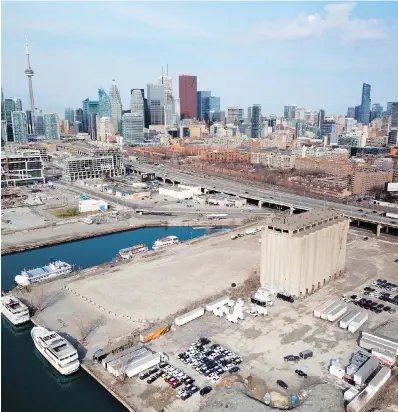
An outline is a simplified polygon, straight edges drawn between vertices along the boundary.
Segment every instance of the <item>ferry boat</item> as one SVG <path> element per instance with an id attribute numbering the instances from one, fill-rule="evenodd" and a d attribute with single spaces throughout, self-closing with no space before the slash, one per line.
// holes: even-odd
<path id="1" fill-rule="evenodd" d="M 167 237 L 161 238 L 155 241 L 152 247 L 153 250 L 155 250 L 170 246 L 174 245 L 179 243 L 179 240 L 177 236 L 169 236 Z"/>
<path id="2" fill-rule="evenodd" d="M 57 371 L 64 375 L 69 375 L 75 372 L 79 369 L 80 363 L 78 356 L 77 351 L 66 339 L 61 337 L 58 333 L 46 329 L 42 327 L 33 327 L 31 331 L 31 336 L 35 345 L 38 350 Z"/>
<path id="3" fill-rule="evenodd" d="M 132 257 L 134 255 L 139 253 L 143 253 L 148 251 L 148 247 L 144 244 L 139 244 L 127 248 L 121 249 L 119 251 L 118 255 L 123 259 L 128 259 Z"/>
<path id="4" fill-rule="evenodd" d="M 20 325 L 25 323 L 30 320 L 29 308 L 17 298 L 11 295 L 1 296 L 1 310 L 4 316 L 14 325 Z"/>
<path id="5" fill-rule="evenodd" d="M 51 261 L 48 265 L 41 267 L 29 270 L 23 270 L 20 275 L 15 276 L 15 281 L 18 285 L 23 286 L 28 286 L 29 284 L 43 281 L 60 276 L 68 274 L 72 272 L 72 266 L 66 262 L 60 261 Z"/>

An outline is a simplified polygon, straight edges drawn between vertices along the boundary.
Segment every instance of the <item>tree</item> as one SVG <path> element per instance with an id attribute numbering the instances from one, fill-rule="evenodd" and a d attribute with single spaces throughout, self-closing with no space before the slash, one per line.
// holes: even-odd
<path id="1" fill-rule="evenodd" d="M 91 333 L 95 331 L 98 327 L 102 326 L 104 322 L 104 320 L 103 316 L 94 320 L 90 320 L 82 318 L 75 314 L 73 316 L 73 323 L 77 329 L 79 337 L 78 339 L 83 343 L 87 341 L 86 340 Z"/>

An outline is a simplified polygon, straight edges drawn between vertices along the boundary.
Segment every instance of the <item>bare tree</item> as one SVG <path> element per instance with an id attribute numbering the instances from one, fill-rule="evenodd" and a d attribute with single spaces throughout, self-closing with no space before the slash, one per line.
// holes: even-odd
<path id="1" fill-rule="evenodd" d="M 72 321 L 76 328 L 77 328 L 79 336 L 79 340 L 83 343 L 87 340 L 88 336 L 93 332 L 99 327 L 103 325 L 104 321 L 104 317 L 102 316 L 96 319 L 92 320 L 85 319 L 75 314 L 73 316 L 73 321 Z"/>
<path id="2" fill-rule="evenodd" d="M 117 371 L 117 380 L 120 382 L 124 382 L 127 376 L 126 372 L 128 367 L 128 363 L 124 362 L 120 362 L 122 363 L 119 363 L 119 366 L 116 371 Z"/>
<path id="3" fill-rule="evenodd" d="M 40 287 L 33 288 L 32 293 L 32 299 L 31 297 L 34 312 L 41 312 L 45 307 L 45 302 L 47 298 L 47 294 L 45 292 L 43 286 L 38 286 Z"/>

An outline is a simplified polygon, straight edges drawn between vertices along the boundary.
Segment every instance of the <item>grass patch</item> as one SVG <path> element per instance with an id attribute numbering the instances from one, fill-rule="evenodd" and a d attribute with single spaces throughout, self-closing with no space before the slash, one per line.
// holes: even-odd
<path id="1" fill-rule="evenodd" d="M 72 207 L 70 208 L 65 208 L 55 209 L 49 210 L 50 213 L 56 217 L 60 218 L 69 217 L 79 216 L 80 215 L 78 207 Z"/>

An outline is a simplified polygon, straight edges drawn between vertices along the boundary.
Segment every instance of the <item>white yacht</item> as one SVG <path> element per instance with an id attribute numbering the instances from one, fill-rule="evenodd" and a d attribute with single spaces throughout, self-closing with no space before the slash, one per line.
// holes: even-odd
<path id="1" fill-rule="evenodd" d="M 144 244 L 139 244 L 124 249 L 120 249 L 118 255 L 123 259 L 130 259 L 134 255 L 139 253 L 143 253 L 148 251 L 148 247 Z"/>
<path id="2" fill-rule="evenodd" d="M 80 364 L 77 351 L 66 339 L 61 337 L 58 333 L 46 329 L 42 327 L 34 327 L 31 331 L 31 335 L 35 345 L 38 350 L 49 362 L 55 369 L 63 375 L 69 375 L 75 372 L 79 369 Z"/>
<path id="3" fill-rule="evenodd" d="M 4 316 L 14 325 L 20 325 L 25 323 L 30 320 L 29 308 L 17 298 L 11 295 L 1 296 L 1 310 Z"/>
<path id="4" fill-rule="evenodd" d="M 58 261 L 51 261 L 48 265 L 41 267 L 29 270 L 23 270 L 20 275 L 15 276 L 15 281 L 18 285 L 23 286 L 28 286 L 29 284 L 39 282 L 53 278 L 71 273 L 72 271 L 72 266 L 66 262 Z"/>
<path id="5" fill-rule="evenodd" d="M 153 250 L 155 250 L 166 247 L 174 245 L 179 243 L 179 240 L 177 236 L 169 236 L 167 237 L 161 238 L 155 241 L 152 247 Z"/>

